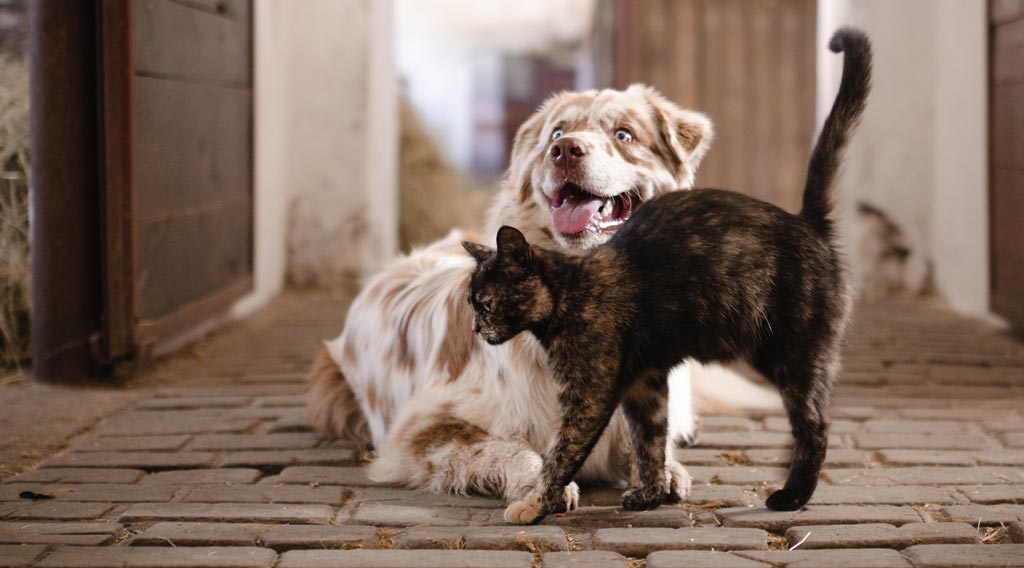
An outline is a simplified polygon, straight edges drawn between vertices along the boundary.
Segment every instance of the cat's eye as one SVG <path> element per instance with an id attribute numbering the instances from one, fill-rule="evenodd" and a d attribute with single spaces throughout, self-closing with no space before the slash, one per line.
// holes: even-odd
<path id="1" fill-rule="evenodd" d="M 615 131 L 615 137 L 618 141 L 623 142 L 629 142 L 633 141 L 634 137 L 632 133 L 627 129 L 621 128 Z"/>
<path id="2" fill-rule="evenodd" d="M 564 133 L 562 128 L 557 128 L 552 132 L 551 137 L 552 140 L 556 140 L 562 137 Z"/>
<path id="3" fill-rule="evenodd" d="M 493 303 L 490 299 L 484 300 L 486 299 L 477 298 L 476 301 L 477 308 L 482 312 L 487 313 L 491 312 L 493 308 Z"/>

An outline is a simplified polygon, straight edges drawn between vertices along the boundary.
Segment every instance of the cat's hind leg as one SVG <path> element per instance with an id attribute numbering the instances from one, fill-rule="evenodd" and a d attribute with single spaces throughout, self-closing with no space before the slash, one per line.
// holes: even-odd
<path id="1" fill-rule="evenodd" d="M 808 365 L 809 369 L 781 371 L 777 378 L 783 400 L 790 422 L 795 442 L 791 470 L 783 488 L 772 493 L 766 501 L 766 507 L 776 511 L 795 511 L 807 504 L 814 492 L 826 457 L 830 416 L 831 391 L 835 376 L 838 372 L 838 355 L 834 355 L 825 365 Z"/>

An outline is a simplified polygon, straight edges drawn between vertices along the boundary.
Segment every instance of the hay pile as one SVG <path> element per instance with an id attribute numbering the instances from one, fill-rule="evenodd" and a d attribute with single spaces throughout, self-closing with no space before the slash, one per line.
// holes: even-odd
<path id="1" fill-rule="evenodd" d="M 26 59 L 0 54 L 0 375 L 15 368 L 29 357 L 30 277 L 28 194 L 29 149 L 30 145 L 28 111 L 28 72 Z"/>
<path id="2" fill-rule="evenodd" d="M 400 104 L 400 145 L 399 168 L 400 204 L 400 245 L 403 252 L 409 251 L 412 247 L 428 243 L 444 236 L 453 228 L 478 230 L 483 226 L 485 207 L 491 192 L 471 189 L 472 182 L 462 177 L 446 160 L 437 145 L 423 126 L 411 104 L 403 97 Z"/>

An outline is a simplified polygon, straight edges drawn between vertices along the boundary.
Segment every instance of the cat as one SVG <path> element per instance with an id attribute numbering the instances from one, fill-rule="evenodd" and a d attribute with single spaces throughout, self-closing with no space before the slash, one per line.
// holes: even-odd
<path id="1" fill-rule="evenodd" d="M 839 92 L 811 156 L 801 212 L 796 216 L 762 201 L 730 191 L 707 189 L 661 194 L 636 211 L 609 242 L 579 257 L 531 247 L 521 232 L 506 225 L 497 232 L 496 249 L 464 241 L 463 246 L 478 262 L 469 284 L 468 299 L 474 311 L 473 329 L 489 344 L 501 344 L 523 331 L 533 333 L 544 347 L 561 388 L 562 421 L 557 441 L 546 457 L 540 482 L 525 499 L 510 504 L 504 514 L 508 522 L 530 523 L 564 509 L 563 490 L 577 472 L 620 403 L 629 424 L 638 482 L 621 496 L 626 510 L 648 510 L 683 497 L 666 483 L 667 372 L 688 357 L 704 363 L 743 360 L 769 378 L 781 392 L 795 439 L 792 468 L 783 488 L 771 494 L 765 504 L 774 511 L 801 509 L 813 495 L 826 452 L 831 393 L 840 367 L 840 350 L 853 304 L 831 218 L 831 190 L 849 133 L 859 120 L 870 88 L 871 48 L 866 34 L 853 28 L 841 28 L 830 41 L 830 50 L 844 53 L 844 68 Z"/>

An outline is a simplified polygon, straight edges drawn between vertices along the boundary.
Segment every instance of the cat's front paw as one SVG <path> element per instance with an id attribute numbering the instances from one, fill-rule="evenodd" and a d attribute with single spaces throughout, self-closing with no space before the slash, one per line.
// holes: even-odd
<path id="1" fill-rule="evenodd" d="M 563 494 L 563 500 L 566 512 L 572 511 L 578 508 L 580 495 L 580 491 L 578 486 L 575 482 L 571 482 L 565 486 Z"/>
<path id="2" fill-rule="evenodd" d="M 666 498 L 666 494 L 663 488 L 658 486 L 644 486 L 628 490 L 623 494 L 621 502 L 623 509 L 634 511 L 652 510 L 660 506 Z"/>
<path id="3" fill-rule="evenodd" d="M 690 493 L 692 484 L 692 478 L 684 466 L 683 466 L 673 458 L 669 457 L 666 461 L 665 466 L 666 490 L 668 491 L 664 502 L 671 503 L 675 503 L 680 501 Z"/>
<path id="4" fill-rule="evenodd" d="M 506 522 L 517 524 L 532 524 L 542 519 L 545 515 L 542 499 L 535 494 L 531 494 L 525 499 L 514 502 L 507 507 L 504 513 L 504 518 Z"/>

